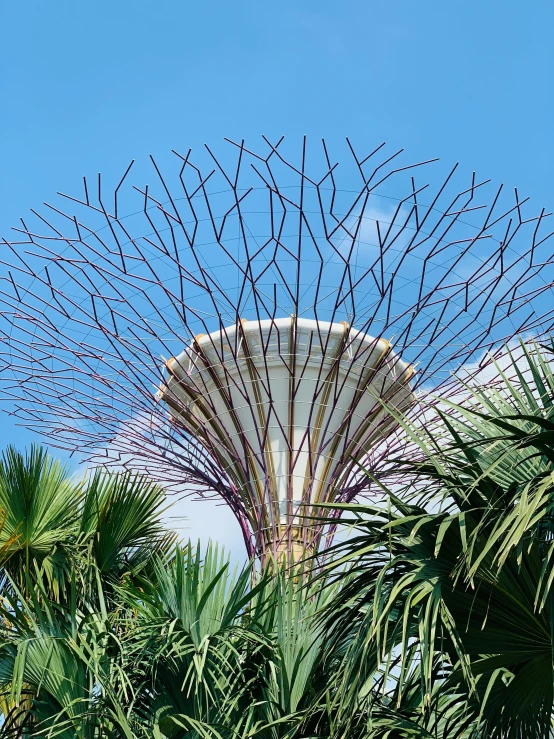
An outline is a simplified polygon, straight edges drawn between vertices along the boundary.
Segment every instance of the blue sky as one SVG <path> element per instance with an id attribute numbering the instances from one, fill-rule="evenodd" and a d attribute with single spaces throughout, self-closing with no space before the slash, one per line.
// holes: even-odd
<path id="1" fill-rule="evenodd" d="M 442 1 L 307 0 L 213 2 L 98 0 L 94 3 L 30 0 L 26 3 L 4 2 L 0 10 L 2 34 L 0 145 L 0 234 L 9 238 L 10 226 L 31 207 L 38 207 L 57 190 L 73 191 L 84 175 L 101 171 L 107 176 L 119 174 L 131 159 L 220 142 L 223 136 L 253 141 L 263 134 L 337 139 L 347 135 L 364 147 L 386 140 L 396 147 L 405 147 L 415 160 L 439 156 L 449 162 L 458 161 L 533 198 L 536 204 L 554 208 L 554 43 L 554 5 L 546 0 L 523 4 L 508 0 L 449 2 Z M 3 417 L 3 443 L 28 444 L 30 436 Z"/>

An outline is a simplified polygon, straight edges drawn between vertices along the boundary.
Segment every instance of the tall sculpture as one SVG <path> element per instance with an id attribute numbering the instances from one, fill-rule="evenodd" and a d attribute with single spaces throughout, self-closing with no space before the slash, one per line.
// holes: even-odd
<path id="1" fill-rule="evenodd" d="M 398 414 L 413 413 L 422 392 L 449 393 L 453 387 L 452 373 L 520 334 L 540 337 L 550 332 L 554 319 L 552 255 L 546 211 L 530 212 L 528 200 L 453 169 L 442 173 L 436 160 L 412 164 L 401 159 L 401 152 L 384 155 L 384 145 L 361 157 L 347 141 L 341 166 L 333 161 L 324 142 L 308 149 L 306 139 L 291 146 L 265 139 L 261 151 L 231 141 L 217 157 L 207 146 L 200 163 L 175 152 L 176 169 L 151 161 L 155 185 L 129 187 L 131 164 L 109 193 L 99 174 L 95 184 L 84 178 L 82 195 L 59 195 L 66 205 L 50 205 L 31 223 L 23 219 L 17 238 L 4 242 L 2 378 L 15 415 L 54 444 L 104 464 L 132 465 L 182 493 L 222 498 L 240 522 L 249 554 L 294 552 L 317 546 L 323 528 L 313 522 L 322 503 L 350 501 L 370 484 L 359 465 L 377 469 L 399 442 Z"/>

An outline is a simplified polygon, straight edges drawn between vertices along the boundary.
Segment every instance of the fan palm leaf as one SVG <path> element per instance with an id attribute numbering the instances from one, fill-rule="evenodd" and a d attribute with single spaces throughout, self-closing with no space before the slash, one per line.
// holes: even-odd
<path id="1" fill-rule="evenodd" d="M 500 375 L 500 385 L 474 388 L 467 384 L 463 403 L 439 403 L 439 421 L 426 429 L 399 419 L 420 450 L 419 462 L 395 461 L 411 472 L 413 481 L 403 490 L 388 490 L 389 510 L 374 506 L 344 506 L 358 534 L 334 549 L 339 561 L 353 564 L 348 577 L 338 574 L 343 583 L 328 612 L 327 627 L 335 639 L 350 637 L 349 657 L 341 678 L 351 687 L 343 696 L 341 711 L 357 711 L 365 690 L 368 715 L 380 714 L 381 732 L 367 735 L 417 736 L 440 727 L 434 718 L 441 703 L 466 716 L 466 724 L 449 728 L 450 736 L 480 735 L 495 738 L 549 737 L 552 727 L 553 688 L 552 525 L 554 454 L 554 425 L 551 420 L 554 381 L 548 360 L 535 346 L 532 351 L 524 346 L 525 372 L 517 365 Z M 383 703 L 373 689 L 380 684 L 386 686 L 388 716 L 383 714 Z M 416 714 L 405 706 L 408 695 L 417 698 Z M 378 654 L 380 666 L 375 672 L 374 654 Z M 358 631 L 353 635 L 349 624 L 355 623 Z M 414 691 L 414 675 L 420 687 Z"/>
<path id="2" fill-rule="evenodd" d="M 0 545 L 7 549 L 8 556 L 3 566 L 4 573 L 9 573 L 20 585 L 24 585 L 25 573 L 39 567 L 56 593 L 65 581 L 69 570 L 68 548 L 77 531 L 79 508 L 82 497 L 82 486 L 71 478 L 66 469 L 39 447 L 33 446 L 28 454 L 21 454 L 12 447 L 8 447 L 0 459 L 0 508 L 4 513 L 4 524 L 0 533 Z"/>

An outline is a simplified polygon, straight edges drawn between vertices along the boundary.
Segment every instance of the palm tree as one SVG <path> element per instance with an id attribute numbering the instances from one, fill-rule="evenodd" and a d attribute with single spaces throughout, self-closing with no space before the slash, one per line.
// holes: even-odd
<path id="1" fill-rule="evenodd" d="M 0 664 L 1 707 L 5 718 L 3 730 L 26 731 L 30 725 L 46 727 L 54 720 L 58 731 L 67 723 L 67 736 L 89 736 L 98 681 L 90 664 L 106 653 L 106 639 L 116 637 L 110 622 L 111 612 L 118 609 L 117 588 L 128 578 L 143 578 L 156 555 L 172 546 L 174 538 L 163 530 L 160 517 L 165 503 L 163 489 L 131 474 L 106 474 L 98 471 L 88 482 L 73 479 L 65 468 L 40 448 L 34 446 L 26 456 L 9 446 L 0 461 L 0 510 L 4 516 L 0 536 L 2 599 L 1 607 Z M 83 728 L 76 729 L 78 721 L 84 721 Z"/>
<path id="2" fill-rule="evenodd" d="M 387 490 L 389 506 L 345 506 L 357 534 L 334 549 L 337 560 L 330 569 L 348 563 L 351 571 L 335 570 L 343 585 L 328 608 L 326 627 L 334 642 L 347 641 L 348 649 L 341 669 L 335 673 L 337 725 L 366 736 L 547 738 L 552 732 L 554 621 L 552 598 L 554 536 L 554 378 L 548 361 L 549 349 L 523 346 L 526 372 L 513 360 L 516 384 L 498 369 L 503 383 L 496 387 L 467 387 L 464 403 L 443 403 L 439 411 L 441 422 L 425 430 L 403 423 L 422 453 L 417 463 L 396 460 L 412 471 L 411 487 L 400 491 Z"/>
<path id="3" fill-rule="evenodd" d="M 169 558 L 159 559 L 148 587 L 126 587 L 121 593 L 124 613 L 134 613 L 133 622 L 123 639 L 124 671 L 132 686 L 133 698 L 128 700 L 129 688 L 121 683 L 118 694 L 122 709 L 134 731 L 148 736 L 181 737 L 266 737 L 270 739 L 301 736 L 300 729 L 316 722 L 311 706 L 326 680 L 323 662 L 324 635 L 314 618 L 331 592 L 295 570 L 274 569 L 259 573 L 249 565 L 239 572 L 230 573 L 228 559 L 211 545 L 204 551 L 189 544 L 184 550 L 178 546 Z"/>
<path id="4" fill-rule="evenodd" d="M 40 573 L 48 582 L 53 592 L 58 596 L 60 587 L 64 585 L 70 566 L 70 543 L 75 538 L 79 508 L 82 496 L 82 486 L 72 480 L 62 465 L 48 456 L 45 451 L 35 446 L 28 455 L 23 455 L 9 446 L 0 459 L 0 507 L 5 519 L 0 538 L 0 542 L 8 548 L 8 555 L 0 574 L 3 590 L 13 581 L 24 591 L 27 579 Z"/>
<path id="5" fill-rule="evenodd" d="M 23 456 L 10 448 L 0 462 L 0 504 L 4 526 L 0 532 L 0 576 L 4 585 L 0 611 L 0 680 L 5 736 L 136 739 L 307 739 L 311 738 L 546 739 L 552 731 L 554 619 L 552 596 L 554 541 L 554 381 L 546 348 L 523 345 L 525 363 L 514 360 L 515 383 L 499 370 L 500 385 L 466 387 L 463 402 L 439 403 L 438 422 L 423 430 L 399 419 L 420 451 L 412 460 L 392 460 L 411 476 L 404 489 L 386 489 L 388 505 L 342 505 L 353 535 L 333 547 L 326 565 L 275 566 L 262 572 L 253 562 L 231 573 L 229 559 L 215 546 L 181 544 L 162 524 L 166 500 L 162 489 L 142 477 L 98 472 L 85 480 L 76 480 L 38 448 Z"/>
<path id="6" fill-rule="evenodd" d="M 275 567 L 262 573 L 252 564 L 232 574 L 228 558 L 215 547 L 180 545 L 161 523 L 166 500 L 160 487 L 133 475 L 97 473 L 87 480 L 75 481 L 41 449 L 34 448 L 25 456 L 10 448 L 0 462 L 0 478 L 9 527 L 2 534 L 8 557 L 1 572 L 4 583 L 0 640 L 0 689 L 3 695 L 4 734 L 90 738 L 106 735 L 112 737 L 297 737 L 302 723 L 309 724 L 314 696 L 323 692 L 326 678 L 323 662 L 324 635 L 313 619 L 330 593 L 305 575 Z"/>

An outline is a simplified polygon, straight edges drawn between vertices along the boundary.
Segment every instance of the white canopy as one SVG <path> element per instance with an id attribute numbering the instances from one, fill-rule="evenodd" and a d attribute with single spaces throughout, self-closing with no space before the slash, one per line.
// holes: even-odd
<path id="1" fill-rule="evenodd" d="M 224 467 L 230 480 L 245 500 L 253 529 L 272 528 L 275 532 L 287 525 L 298 525 L 298 514 L 310 513 L 316 504 L 335 500 L 354 463 L 388 435 L 396 424 L 388 409 L 405 410 L 414 400 L 409 382 L 414 370 L 394 353 L 389 342 L 360 332 L 345 323 L 332 323 L 291 317 L 273 320 L 245 321 L 206 335 L 200 335 L 180 355 L 167 362 L 167 379 L 160 396 L 170 407 L 173 420 L 182 425 L 204 445 L 208 454 Z"/>

